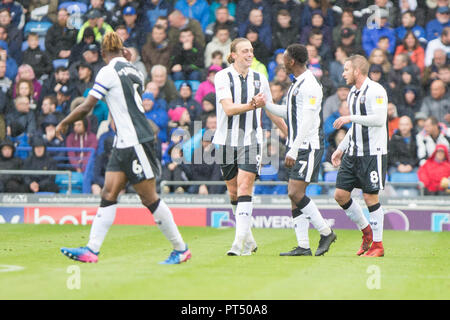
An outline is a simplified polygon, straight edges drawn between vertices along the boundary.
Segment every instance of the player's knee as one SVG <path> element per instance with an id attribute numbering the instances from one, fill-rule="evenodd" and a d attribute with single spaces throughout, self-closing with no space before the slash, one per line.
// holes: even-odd
<path id="1" fill-rule="evenodd" d="M 116 201 L 117 199 L 117 198 L 114 193 L 113 193 L 111 189 L 110 189 L 105 186 L 101 191 L 101 198 L 110 201 Z"/>
<path id="2" fill-rule="evenodd" d="M 156 202 L 159 198 L 157 194 L 156 193 L 152 193 L 144 195 L 140 195 L 141 201 L 143 205 L 147 207 Z"/>
<path id="3" fill-rule="evenodd" d="M 297 203 L 301 201 L 304 198 L 305 194 L 304 192 L 293 189 L 288 189 L 288 195 L 290 199 L 293 203 Z"/>
<path id="4" fill-rule="evenodd" d="M 348 202 L 350 199 L 349 195 L 345 192 L 343 192 L 339 190 L 336 189 L 334 196 L 335 199 L 338 204 L 342 205 Z"/>

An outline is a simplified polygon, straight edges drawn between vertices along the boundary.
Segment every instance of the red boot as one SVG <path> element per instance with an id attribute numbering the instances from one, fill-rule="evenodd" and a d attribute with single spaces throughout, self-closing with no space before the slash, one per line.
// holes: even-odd
<path id="1" fill-rule="evenodd" d="M 360 248 L 356 254 L 359 256 L 360 256 L 366 252 L 367 251 L 368 251 L 371 245 L 373 240 L 373 236 L 372 231 L 370 224 L 368 224 L 368 226 L 360 231 L 364 232 L 362 237 L 363 241 Z"/>
<path id="2" fill-rule="evenodd" d="M 371 247 L 370 248 L 364 255 L 366 257 L 383 257 L 384 255 L 384 250 L 382 242 L 381 241 L 379 242 L 373 242 Z"/>

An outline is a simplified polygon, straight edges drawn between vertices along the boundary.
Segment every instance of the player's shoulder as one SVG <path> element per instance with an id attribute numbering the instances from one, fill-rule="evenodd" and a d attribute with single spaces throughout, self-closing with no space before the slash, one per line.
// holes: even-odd
<path id="1" fill-rule="evenodd" d="M 221 77 L 225 76 L 229 73 L 230 73 L 232 69 L 231 70 L 231 66 L 228 67 L 223 69 L 222 69 L 216 73 L 216 77 Z"/>
<path id="2" fill-rule="evenodd" d="M 370 80 L 368 84 L 368 93 L 371 94 L 378 95 L 382 94 L 387 95 L 386 90 L 381 84 L 372 80 Z"/>

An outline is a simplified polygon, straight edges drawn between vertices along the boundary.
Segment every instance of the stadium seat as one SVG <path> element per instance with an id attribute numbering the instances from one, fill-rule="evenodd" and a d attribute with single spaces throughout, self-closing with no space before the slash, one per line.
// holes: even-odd
<path id="1" fill-rule="evenodd" d="M 88 11 L 88 7 L 85 3 L 81 2 L 73 1 L 68 1 L 70 2 L 65 2 L 61 3 L 58 7 L 58 9 L 64 8 L 71 14 L 77 13 L 84 14 Z"/>
<path id="2" fill-rule="evenodd" d="M 46 34 L 48 30 L 52 25 L 52 23 L 51 22 L 43 21 L 30 21 L 25 24 L 24 31 L 24 37 L 26 38 L 29 33 L 32 32 L 37 33 L 39 37 L 45 37 Z"/>
<path id="3" fill-rule="evenodd" d="M 178 80 L 174 81 L 175 86 L 178 92 L 182 83 L 187 82 L 189 83 L 192 89 L 192 95 L 194 95 L 198 89 L 198 88 L 200 85 L 200 81 L 192 80 L 184 81 L 186 80 Z"/>
<path id="4" fill-rule="evenodd" d="M 309 196 L 313 196 L 320 195 L 322 191 L 322 187 L 318 185 L 314 184 L 310 184 L 312 185 L 308 185 L 308 187 L 306 189 L 306 195 Z"/>
<path id="5" fill-rule="evenodd" d="M 83 183 L 83 174 L 81 173 L 76 172 L 72 172 L 72 193 L 82 193 Z M 69 178 L 67 174 L 60 174 L 55 176 L 55 182 L 58 186 L 60 191 L 60 193 L 67 193 L 69 184 Z"/>
<path id="6" fill-rule="evenodd" d="M 338 171 L 329 171 L 324 174 L 324 181 L 327 182 L 336 182 L 337 175 Z M 328 186 L 327 187 L 327 194 L 330 195 L 334 195 L 335 189 L 334 187 Z"/>
<path id="7" fill-rule="evenodd" d="M 61 66 L 68 67 L 69 63 L 69 60 L 67 59 L 56 59 L 54 60 L 53 61 L 53 68 L 56 69 Z"/>
<path id="8" fill-rule="evenodd" d="M 418 177 L 416 172 L 402 173 L 398 172 L 394 172 L 390 177 L 390 181 L 394 184 L 394 186 L 393 186 L 397 196 L 402 197 L 415 197 L 419 195 L 419 190 L 415 187 L 395 187 L 395 182 L 396 183 L 418 183 L 419 181 Z"/>

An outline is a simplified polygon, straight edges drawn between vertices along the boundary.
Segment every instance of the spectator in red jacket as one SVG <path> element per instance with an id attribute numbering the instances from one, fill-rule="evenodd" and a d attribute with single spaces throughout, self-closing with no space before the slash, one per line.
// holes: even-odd
<path id="1" fill-rule="evenodd" d="M 419 168 L 418 175 L 419 179 L 425 186 L 426 190 L 426 194 L 431 194 L 436 195 L 441 194 L 445 194 L 444 190 L 441 186 L 442 179 L 450 177 L 450 159 L 447 147 L 441 144 L 438 144 L 435 150 L 430 158 Z"/>
<path id="2" fill-rule="evenodd" d="M 398 46 L 395 52 L 395 55 L 402 53 L 406 53 L 409 55 L 411 62 L 418 66 L 419 69 L 422 75 L 425 68 L 425 52 L 419 41 L 411 30 L 406 33 L 406 34 L 402 44 Z"/>

